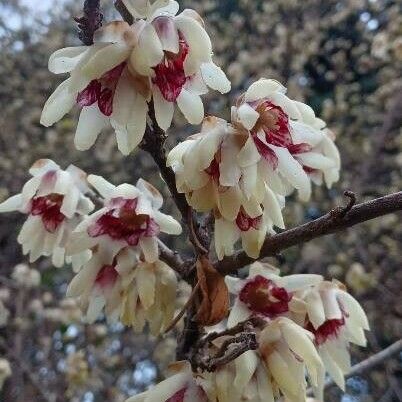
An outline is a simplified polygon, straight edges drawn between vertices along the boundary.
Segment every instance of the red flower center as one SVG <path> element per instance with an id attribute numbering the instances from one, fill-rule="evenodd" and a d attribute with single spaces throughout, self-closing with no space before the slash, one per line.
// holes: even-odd
<path id="1" fill-rule="evenodd" d="M 95 283 L 103 289 L 107 287 L 110 287 L 114 285 L 118 276 L 118 273 L 115 268 L 115 265 L 105 265 L 107 266 L 103 266 L 97 275 L 96 280 L 95 278 Z"/>
<path id="2" fill-rule="evenodd" d="M 291 154 L 297 154 L 310 151 L 312 147 L 307 143 L 294 144 L 291 135 L 289 121 L 289 116 L 284 112 L 282 108 L 269 101 L 265 101 L 256 106 L 256 110 L 260 115 L 260 117 L 255 128 L 252 133 L 255 144 L 260 154 L 275 168 L 277 167 L 278 161 L 277 157 L 274 151 L 259 138 L 257 137 L 257 133 L 262 130 L 265 134 L 265 141 L 269 144 L 280 147 L 287 148 Z"/>
<path id="3" fill-rule="evenodd" d="M 97 102 L 100 111 L 106 116 L 111 116 L 113 109 L 113 104 L 114 96 L 118 82 L 126 65 L 125 61 L 111 70 L 107 72 L 99 79 L 92 80 L 85 89 L 80 92 L 77 96 L 77 103 L 80 107 L 91 106 Z"/>
<path id="4" fill-rule="evenodd" d="M 92 237 L 98 237 L 105 234 L 116 240 L 125 240 L 129 246 L 134 246 L 138 245 L 139 239 L 143 236 L 148 237 L 157 236 L 160 231 L 159 225 L 148 215 L 136 213 L 137 199 L 125 199 L 120 197 L 112 200 L 111 203 L 112 209 L 102 216 L 92 225 L 88 229 L 88 234 Z"/>
<path id="5" fill-rule="evenodd" d="M 46 196 L 40 197 L 35 197 L 31 200 L 31 204 L 30 213 L 34 216 L 41 216 L 42 221 L 46 230 L 51 233 L 54 233 L 64 220 L 66 216 L 60 212 L 60 210 L 64 197 L 63 195 L 57 194 L 51 194 Z"/>
<path id="6" fill-rule="evenodd" d="M 290 294 L 283 288 L 276 286 L 274 282 L 260 275 L 258 275 L 251 280 L 244 286 L 239 295 L 240 300 L 252 311 L 270 318 L 273 318 L 281 314 L 286 313 L 289 309 L 289 303 L 293 296 Z"/>
<path id="7" fill-rule="evenodd" d="M 189 47 L 187 43 L 184 39 L 180 39 L 179 46 L 179 50 L 178 54 L 165 52 L 165 59 L 158 65 L 154 68 L 155 76 L 152 80 L 155 85 L 157 85 L 163 96 L 168 102 L 174 102 L 176 101 L 189 77 L 186 77 L 184 70 L 184 62 L 189 52 Z"/>
<path id="8" fill-rule="evenodd" d="M 219 163 L 215 157 L 212 161 L 210 165 L 205 171 L 214 181 L 219 182 L 220 174 L 220 170 Z"/>
<path id="9" fill-rule="evenodd" d="M 164 402 L 183 402 L 184 400 L 184 398 L 187 388 L 184 388 L 178 391 L 171 397 Z"/>
<path id="10" fill-rule="evenodd" d="M 236 223 L 238 227 L 241 231 L 245 232 L 251 229 L 252 228 L 258 230 L 259 230 L 261 222 L 262 222 L 262 215 L 259 216 L 255 218 L 251 218 L 244 210 L 245 209 L 241 208 L 238 215 L 236 219 Z"/>
<path id="11" fill-rule="evenodd" d="M 313 326 L 311 322 L 307 322 L 306 329 L 313 333 L 315 337 L 315 342 L 318 346 L 324 343 L 330 338 L 335 338 L 338 336 L 341 329 L 345 324 L 345 318 L 343 317 L 340 319 L 331 319 L 326 321 L 320 326 L 316 330 Z"/>

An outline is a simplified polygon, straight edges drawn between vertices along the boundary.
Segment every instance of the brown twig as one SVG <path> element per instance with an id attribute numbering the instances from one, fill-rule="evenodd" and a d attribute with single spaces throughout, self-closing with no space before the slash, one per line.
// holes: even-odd
<path id="1" fill-rule="evenodd" d="M 225 340 L 217 352 L 214 356 L 209 356 L 209 354 L 202 351 L 193 355 L 192 359 L 190 361 L 194 370 L 199 369 L 203 371 L 214 372 L 220 367 L 225 365 L 231 362 L 249 350 L 255 350 L 258 348 L 258 344 L 255 332 L 245 332 L 233 337 Z"/>
<path id="2" fill-rule="evenodd" d="M 186 275 L 184 263 L 185 264 L 183 259 L 179 253 L 170 249 L 170 248 L 159 239 L 158 238 L 159 254 L 160 259 L 170 266 L 174 270 L 182 277 Z"/>
<path id="3" fill-rule="evenodd" d="M 115 7 L 117 11 L 118 11 L 125 21 L 131 25 L 134 21 L 134 19 L 132 15 L 129 12 L 121 0 L 116 0 L 114 4 Z"/>
<path id="4" fill-rule="evenodd" d="M 325 215 L 315 220 L 272 236 L 267 237 L 262 247 L 259 259 L 276 255 L 282 251 L 289 248 L 312 240 L 313 239 L 347 229 L 357 224 L 374 219 L 378 217 L 397 212 L 402 210 L 402 192 L 398 192 L 377 199 L 352 206 L 352 198 L 347 207 L 339 207 L 331 211 Z M 243 252 L 238 253 L 219 262 L 214 263 L 215 268 L 224 275 L 232 273 L 256 261 Z"/>
<path id="5" fill-rule="evenodd" d="M 83 16 L 74 18 L 78 25 L 79 30 L 78 35 L 83 44 L 89 46 L 93 44 L 93 37 L 95 32 L 102 24 L 103 16 L 100 10 L 100 0 L 85 0 L 84 5 L 83 12 Z"/>

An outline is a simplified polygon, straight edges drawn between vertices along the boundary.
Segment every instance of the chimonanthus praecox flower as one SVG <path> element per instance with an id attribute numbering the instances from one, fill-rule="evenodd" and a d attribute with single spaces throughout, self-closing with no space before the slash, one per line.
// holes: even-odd
<path id="1" fill-rule="evenodd" d="M 314 338 L 312 334 L 286 317 L 279 317 L 268 323 L 259 335 L 259 351 L 265 363 L 267 370 L 271 377 L 272 389 L 278 389 L 287 401 L 299 401 L 305 399 L 307 384 L 305 377 L 307 371 L 310 384 L 316 389 L 321 390 L 323 383 L 325 370 L 322 362 L 313 342 Z"/>
<path id="2" fill-rule="evenodd" d="M 94 206 L 90 199 L 85 196 L 87 189 L 85 173 L 72 165 L 63 171 L 54 161 L 43 159 L 36 162 L 29 171 L 33 177 L 24 185 L 21 193 L 14 196 L 0 204 L 0 212 L 19 211 L 28 215 L 27 219 L 24 224 L 18 237 L 18 241 L 23 247 L 24 254 L 30 254 L 30 262 L 34 262 L 41 256 L 52 256 L 52 262 L 57 267 L 62 266 L 65 260 L 65 247 L 71 233 L 83 217 L 93 210 Z"/>
<path id="3" fill-rule="evenodd" d="M 110 265 L 105 262 L 105 250 L 101 248 L 94 252 L 91 259 L 87 262 L 73 279 L 67 291 L 67 296 L 78 298 L 81 308 L 84 312 L 87 321 L 91 323 L 95 321 L 103 310 L 108 320 L 113 322 L 119 320 L 124 324 L 132 327 L 138 331 L 142 331 L 145 323 L 149 322 L 151 332 L 156 335 L 164 331 L 171 321 L 174 314 L 177 286 L 177 279 L 173 270 L 167 265 L 159 260 L 152 263 L 141 261 L 139 251 L 127 247 L 120 250 Z"/>
<path id="4" fill-rule="evenodd" d="M 345 386 L 344 375 L 348 373 L 351 367 L 349 343 L 353 343 L 362 346 L 366 346 L 365 330 L 369 330 L 369 324 L 365 313 L 357 300 L 350 295 L 342 284 L 335 280 L 332 282 L 324 281 L 308 288 L 295 292 L 294 299 L 304 302 L 299 307 L 304 307 L 293 313 L 293 318 L 304 324 L 305 328 L 314 334 L 314 340 L 326 369 L 337 385 L 344 390 Z"/>
<path id="5" fill-rule="evenodd" d="M 42 114 L 41 123 L 48 127 L 59 120 L 77 103 L 82 109 L 75 137 L 75 145 L 80 150 L 87 150 L 93 145 L 101 130 L 111 125 L 115 129 L 119 150 L 124 154 L 129 154 L 141 141 L 145 132 L 148 108 L 147 102 L 153 100 L 157 122 L 162 129 L 166 130 L 170 127 L 176 102 L 184 115 L 191 124 L 200 124 L 204 116 L 204 108 L 200 95 L 208 93 L 208 87 L 224 93 L 230 91 L 230 83 L 221 69 L 213 63 L 211 41 L 203 26 L 200 16 L 193 10 L 185 10 L 177 16 L 179 7 L 176 1 L 157 1 L 152 6 L 147 2 L 126 0 L 125 5 L 137 19 L 132 26 L 123 21 L 114 21 L 95 31 L 94 45 L 67 48 L 56 51 L 49 59 L 49 70 L 57 74 L 69 73 L 70 77 L 60 85 L 46 103 Z"/>
<path id="6" fill-rule="evenodd" d="M 173 235 L 179 235 L 182 229 L 179 223 L 170 216 L 159 212 L 163 202 L 161 194 L 150 184 L 144 180 L 139 179 L 136 185 L 124 184 L 115 186 L 99 176 L 89 175 L 87 180 L 99 193 L 104 199 L 104 207 L 84 219 L 72 234 L 68 247 L 68 254 L 73 255 L 95 247 L 102 250 L 102 260 L 105 265 L 110 265 L 120 250 L 128 246 L 137 250 L 141 254 L 140 258 L 150 263 L 157 262 L 159 255 L 157 235 L 162 232 Z"/>
<path id="7" fill-rule="evenodd" d="M 235 302 L 228 318 L 228 327 L 232 327 L 241 322 L 253 316 L 269 319 L 287 315 L 294 309 L 298 310 L 298 304 L 293 297 L 295 292 L 309 289 L 314 285 L 320 284 L 323 280 L 322 275 L 310 274 L 297 274 L 281 277 L 278 270 L 266 264 L 256 262 L 250 267 L 249 276 L 245 279 L 241 279 L 228 276 L 225 279 L 230 292 L 236 296 Z"/>
<path id="8" fill-rule="evenodd" d="M 252 257 L 257 258 L 264 239 L 267 233 L 273 232 L 273 225 L 284 228 L 284 224 L 281 211 L 283 204 L 283 197 L 275 194 L 262 180 L 258 181 L 256 166 L 242 167 L 237 163 L 237 157 L 241 149 L 241 137 L 225 120 L 214 117 L 209 117 L 204 120 L 200 134 L 193 136 L 176 146 L 170 153 L 168 157 L 168 165 L 174 169 L 178 191 L 184 193 L 190 205 L 198 211 L 203 212 L 213 211 L 215 218 L 215 246 L 217 254 L 220 259 L 225 255 L 231 255 L 234 251 L 234 244 L 241 238 L 244 250 Z"/>
<path id="9" fill-rule="evenodd" d="M 241 153 L 238 157 L 238 163 L 243 167 L 248 167 L 258 163 L 258 173 L 271 188 L 278 194 L 287 195 L 296 187 L 302 200 L 309 200 L 311 193 L 311 180 L 321 185 L 323 176 L 328 187 L 339 179 L 340 160 L 339 153 L 333 142 L 333 135 L 326 127 L 326 123 L 317 118 L 310 107 L 300 102 L 294 101 L 286 96 L 286 88 L 276 81 L 269 79 L 261 79 L 249 87 L 245 94 L 239 99 L 237 105 L 232 108 L 232 124 L 244 135 L 248 137 Z"/>

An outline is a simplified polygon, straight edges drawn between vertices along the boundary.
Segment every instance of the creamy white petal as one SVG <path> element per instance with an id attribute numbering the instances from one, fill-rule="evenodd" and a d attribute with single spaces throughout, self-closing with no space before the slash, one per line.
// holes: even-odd
<path id="1" fill-rule="evenodd" d="M 93 186 L 99 193 L 103 197 L 107 199 L 111 198 L 116 187 L 101 176 L 95 175 L 89 175 L 87 179 L 89 184 Z"/>
<path id="2" fill-rule="evenodd" d="M 78 46 L 76 47 L 69 47 L 57 50 L 50 56 L 48 64 L 49 71 L 56 74 L 67 73 L 73 70 L 76 66 L 82 57 L 84 52 L 86 52 L 88 48 L 87 46 Z"/>
<path id="3" fill-rule="evenodd" d="M 124 45 L 115 44 L 111 44 L 102 48 L 95 53 L 91 58 L 82 68 L 82 73 L 89 79 L 95 79 L 99 78 L 106 73 L 126 60 L 129 56 L 131 51 L 128 47 Z"/>
<path id="4" fill-rule="evenodd" d="M 94 106 L 84 107 L 81 112 L 78 123 L 74 140 L 74 144 L 78 150 L 83 151 L 88 150 L 95 142 L 97 138 L 101 131 L 109 125 L 109 119 L 101 113 L 97 105 L 92 105 Z"/>
<path id="5" fill-rule="evenodd" d="M 211 88 L 218 91 L 223 94 L 229 92 L 231 88 L 231 83 L 228 79 L 226 75 L 221 68 L 211 61 L 207 63 L 202 63 L 200 68 L 202 76 L 206 84 Z"/>
<path id="6" fill-rule="evenodd" d="M 142 237 L 139 239 L 139 243 L 144 255 L 146 261 L 152 263 L 157 261 L 159 256 L 157 239 L 153 237 Z"/>
<path id="7" fill-rule="evenodd" d="M 224 218 L 230 221 L 234 221 L 236 219 L 240 209 L 241 203 L 241 195 L 240 190 L 236 187 L 230 187 L 225 190 L 219 194 L 219 204 L 218 206 L 220 211 Z"/>
<path id="8" fill-rule="evenodd" d="M 254 375 L 258 366 L 259 362 L 257 355 L 255 351 L 249 350 L 244 353 L 235 360 L 236 376 L 233 384 L 236 389 L 236 391 L 242 394 Z"/>
<path id="9" fill-rule="evenodd" d="M 173 18 L 162 16 L 153 21 L 152 23 L 156 31 L 161 43 L 163 50 L 177 54 L 179 51 L 179 36 Z"/>
<path id="10" fill-rule="evenodd" d="M 154 218 L 158 225 L 159 225 L 162 232 L 172 235 L 177 235 L 181 234 L 182 230 L 180 223 L 175 220 L 174 218 L 169 215 L 164 214 L 158 211 L 155 211 L 153 215 Z"/>
<path id="11" fill-rule="evenodd" d="M 282 93 L 286 93 L 286 88 L 276 80 L 268 79 L 260 79 L 251 85 L 247 91 L 245 97 L 245 102 L 253 102 L 257 100 L 265 98 L 273 93 L 278 91 Z"/>
<path id="12" fill-rule="evenodd" d="M 310 321 L 315 329 L 316 329 L 324 323 L 326 319 L 325 314 L 324 308 L 321 299 L 320 295 L 317 291 L 313 290 L 307 294 L 305 299 L 307 304 L 307 313 Z"/>
<path id="13" fill-rule="evenodd" d="M 144 28 L 141 33 L 139 41 L 139 48 L 145 53 L 149 66 L 153 67 L 159 64 L 163 60 L 164 54 L 162 44 L 154 27 L 152 24 L 146 24 Z"/>
<path id="14" fill-rule="evenodd" d="M 291 133 L 294 144 L 306 143 L 314 147 L 318 145 L 322 141 L 324 136 L 323 132 L 314 128 L 310 125 L 304 123 L 300 121 L 290 121 Z"/>
<path id="15" fill-rule="evenodd" d="M 186 386 L 189 381 L 189 375 L 186 373 L 181 373 L 170 377 L 156 385 L 156 386 L 152 388 L 148 391 L 148 395 L 145 402 L 159 402 L 168 400 L 171 397 L 178 391 Z"/>
<path id="16" fill-rule="evenodd" d="M 155 116 L 159 127 L 166 131 L 171 125 L 174 113 L 174 102 L 169 102 L 164 98 L 159 89 L 155 84 L 152 89 L 155 111 Z"/>
<path id="17" fill-rule="evenodd" d="M 304 171 L 300 163 L 296 161 L 287 149 L 270 145 L 270 146 L 274 151 L 278 158 L 278 169 L 283 176 L 297 189 L 298 189 L 301 200 L 306 201 L 310 199 L 311 193 L 311 184 L 307 174 Z"/>
<path id="18" fill-rule="evenodd" d="M 280 205 L 276 196 L 268 186 L 266 188 L 266 194 L 263 203 L 264 207 L 264 211 L 268 214 L 274 225 L 284 230 L 285 226 Z"/>
<path id="19" fill-rule="evenodd" d="M 251 136 L 250 135 L 245 144 L 240 151 L 237 156 L 237 160 L 240 166 L 243 167 L 249 166 L 253 164 L 256 164 L 261 158 L 261 156 Z"/>
<path id="20" fill-rule="evenodd" d="M 181 15 L 175 17 L 175 23 L 181 33 L 189 46 L 189 53 L 184 63 L 184 67 L 186 76 L 189 76 L 196 72 L 197 68 L 194 67 L 203 62 L 209 62 L 212 54 L 212 46 L 210 38 L 202 26 L 196 21 L 191 18 Z"/>
<path id="21" fill-rule="evenodd" d="M 260 116 L 260 114 L 253 108 L 247 103 L 244 103 L 237 109 L 238 117 L 243 126 L 248 130 L 250 130 L 254 127 Z"/>
<path id="22" fill-rule="evenodd" d="M 356 299 L 354 299 L 351 295 L 346 292 L 342 290 L 338 290 L 337 297 L 348 314 L 350 319 L 351 319 L 360 325 L 363 329 L 368 330 L 370 329 L 369 323 L 366 315 L 363 309 Z"/>
<path id="23" fill-rule="evenodd" d="M 196 125 L 201 123 L 204 117 L 204 107 L 201 98 L 197 95 L 190 92 L 184 89 L 183 88 L 177 100 L 177 104 L 183 114 L 189 123 Z"/>
<path id="24" fill-rule="evenodd" d="M 136 278 L 137 284 L 138 293 L 142 304 L 146 310 L 150 308 L 154 304 L 155 296 L 155 287 L 156 279 L 155 274 L 151 266 L 147 264 L 140 264 L 137 268 Z"/>
<path id="25" fill-rule="evenodd" d="M 301 162 L 304 166 L 307 166 L 314 169 L 318 169 L 322 170 L 329 169 L 335 167 L 335 162 L 321 154 L 313 151 L 314 152 L 309 152 L 301 153 L 296 155 L 297 160 Z"/>
<path id="26" fill-rule="evenodd" d="M 62 118 L 65 114 L 69 112 L 76 102 L 76 93 L 69 92 L 70 78 L 60 84 L 53 93 L 48 99 L 45 104 L 41 114 L 40 123 L 46 127 L 51 126 Z"/>
<path id="27" fill-rule="evenodd" d="M 17 194 L 5 200 L 4 202 L 0 203 L 0 213 L 16 211 L 22 208 L 23 203 L 22 202 L 22 194 Z"/>

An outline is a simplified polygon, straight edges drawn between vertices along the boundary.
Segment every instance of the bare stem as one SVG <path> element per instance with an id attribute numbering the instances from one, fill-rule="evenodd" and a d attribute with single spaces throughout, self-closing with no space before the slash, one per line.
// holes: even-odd
<path id="1" fill-rule="evenodd" d="M 259 259 L 274 256 L 286 249 L 312 240 L 323 236 L 347 229 L 357 224 L 374 219 L 378 217 L 397 212 L 402 211 L 402 191 L 353 206 L 351 205 L 352 199 L 346 207 L 337 207 L 325 215 L 315 220 L 272 236 L 267 237 L 262 247 Z M 238 253 L 219 262 L 214 263 L 215 268 L 224 275 L 232 273 L 256 261 L 243 252 Z M 351 198 L 349 192 L 347 197 Z"/>

